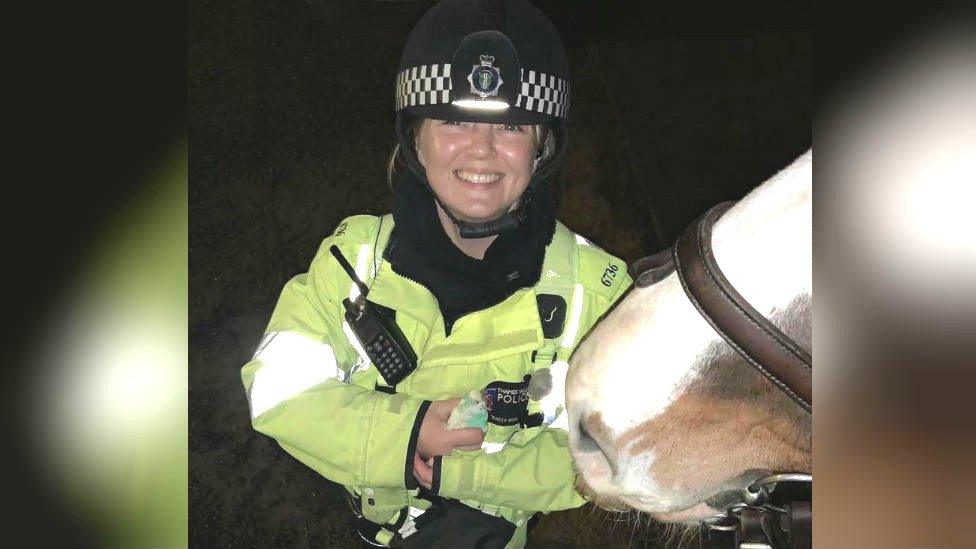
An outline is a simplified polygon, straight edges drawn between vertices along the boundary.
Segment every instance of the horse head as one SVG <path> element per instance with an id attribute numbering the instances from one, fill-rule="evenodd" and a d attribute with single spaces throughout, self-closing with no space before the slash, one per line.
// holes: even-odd
<path id="1" fill-rule="evenodd" d="M 590 333 L 573 355 L 566 384 L 571 450 L 580 474 L 580 489 L 605 507 L 634 507 L 663 521 L 693 523 L 722 513 L 748 485 L 774 471 L 811 472 L 812 416 L 749 364 L 710 327 L 686 296 L 674 272 L 651 285 L 634 289 Z M 732 286 L 760 313 L 806 350 L 810 350 L 812 325 L 812 152 L 807 153 L 738 202 L 714 225 L 712 243 L 715 259 Z"/>

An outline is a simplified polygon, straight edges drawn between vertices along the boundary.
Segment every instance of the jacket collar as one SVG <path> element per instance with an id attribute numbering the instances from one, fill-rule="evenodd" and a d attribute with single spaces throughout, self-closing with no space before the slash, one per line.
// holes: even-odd
<path id="1" fill-rule="evenodd" d="M 526 196 L 526 220 L 517 230 L 498 236 L 488 249 L 482 261 L 467 256 L 457 248 L 445 233 L 438 218 L 434 201 L 428 190 L 407 170 L 397 178 L 393 211 L 395 227 L 384 254 L 394 272 L 428 290 L 433 296 L 443 319 L 445 333 L 449 334 L 458 319 L 469 313 L 486 309 L 504 301 L 520 289 L 533 287 L 539 280 L 547 246 L 552 240 L 555 229 L 555 201 L 547 187 L 540 187 L 533 196 Z"/>
<path id="2" fill-rule="evenodd" d="M 466 314 L 454 323 L 454 330 L 448 339 L 436 298 L 422 285 L 395 272 L 388 261 L 382 261 L 370 289 L 369 301 L 397 310 L 397 320 L 412 343 L 422 342 L 423 348 L 414 349 L 427 365 L 442 363 L 481 363 L 506 356 L 528 352 L 541 346 L 543 342 L 543 334 L 538 312 L 535 289 L 531 288 L 519 289 L 487 311 L 479 310 Z"/>

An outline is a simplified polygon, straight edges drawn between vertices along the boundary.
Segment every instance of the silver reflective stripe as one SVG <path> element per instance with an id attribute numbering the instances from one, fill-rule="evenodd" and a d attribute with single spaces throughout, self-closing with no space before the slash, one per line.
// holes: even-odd
<path id="1" fill-rule="evenodd" d="M 342 326 L 342 330 L 351 346 L 355 349 L 359 357 L 349 373 L 345 377 L 342 381 L 348 381 L 348 377 L 359 370 L 367 368 L 371 363 L 362 346 L 355 336 L 347 322 L 343 319 Z M 369 266 L 369 261 L 372 256 L 371 249 L 368 243 L 360 246 L 356 259 L 355 271 L 360 280 L 366 281 L 367 277 L 367 270 Z M 360 295 L 359 286 L 352 281 L 349 296 L 350 302 L 355 301 Z"/>
<path id="2" fill-rule="evenodd" d="M 260 367 L 255 373 L 249 393 L 252 419 L 256 418 L 277 405 L 331 378 L 337 378 L 339 371 L 333 349 L 328 345 L 296 332 L 285 331 L 268 334 L 253 358 L 262 363 Z"/>
<path id="3" fill-rule="evenodd" d="M 358 252 L 356 260 L 355 271 L 359 279 L 365 281 L 367 277 L 367 269 L 369 265 L 369 260 L 371 256 L 370 246 L 367 244 L 362 244 Z M 349 296 L 350 302 L 354 301 L 359 297 L 360 293 L 358 286 L 352 281 Z"/>
<path id="4" fill-rule="evenodd" d="M 552 387 L 550 392 L 540 400 L 540 406 L 544 415 L 543 423 L 553 428 L 568 430 L 568 415 L 565 411 L 565 381 L 569 366 L 566 361 L 560 360 L 553 363 L 549 368 L 552 381 Z"/>
<path id="5" fill-rule="evenodd" d="M 570 316 L 565 333 L 560 345 L 565 348 L 571 348 L 574 344 L 579 330 L 581 317 L 583 309 L 583 289 L 582 285 L 577 283 L 574 288 Z"/>
<path id="6" fill-rule="evenodd" d="M 481 448 L 487 454 L 495 453 L 502 450 L 506 444 L 503 442 L 499 443 L 483 441 Z"/>
<path id="7" fill-rule="evenodd" d="M 413 534 L 417 531 L 415 520 L 426 511 L 409 505 L 408 510 L 408 515 L 398 532 L 402 538 L 406 538 Z"/>
<path id="8" fill-rule="evenodd" d="M 575 234 L 575 239 L 577 244 L 580 245 L 586 246 L 590 246 L 592 245 L 590 241 L 584 237 L 578 234 Z"/>
<path id="9" fill-rule="evenodd" d="M 362 346 L 352 331 L 348 323 L 343 319 L 342 326 L 342 330 L 351 346 L 356 350 L 358 357 L 350 372 L 343 379 L 343 381 L 348 381 L 348 377 L 359 370 L 367 368 L 371 362 Z"/>

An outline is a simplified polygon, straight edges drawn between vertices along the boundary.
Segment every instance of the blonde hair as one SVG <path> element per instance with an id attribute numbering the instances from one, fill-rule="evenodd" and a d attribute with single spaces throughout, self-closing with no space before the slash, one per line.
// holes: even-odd
<path id="1" fill-rule="evenodd" d="M 537 152 L 534 169 L 554 155 L 556 147 L 555 141 L 552 137 L 552 130 L 547 126 L 541 124 L 531 125 L 533 143 Z M 393 177 L 406 165 L 406 161 L 402 158 L 399 141 L 394 146 L 387 162 L 387 183 L 391 190 L 393 186 Z M 416 142 L 423 124 L 429 119 L 419 118 L 412 121 L 408 127 L 408 135 L 415 144 L 415 154 L 416 152 Z"/>

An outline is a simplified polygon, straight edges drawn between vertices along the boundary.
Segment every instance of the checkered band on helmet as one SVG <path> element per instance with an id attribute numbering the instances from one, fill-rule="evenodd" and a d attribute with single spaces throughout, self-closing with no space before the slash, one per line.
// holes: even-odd
<path id="1" fill-rule="evenodd" d="M 412 67 L 401 71 L 396 78 L 396 110 L 399 111 L 406 107 L 442 104 L 450 104 L 451 78 L 451 64 L 433 64 Z M 522 69 L 520 73 L 521 79 L 521 86 L 514 106 L 527 111 L 540 113 L 566 119 L 570 102 L 570 89 L 568 80 L 533 70 Z"/>
<path id="2" fill-rule="evenodd" d="M 435 64 L 418 66 L 403 70 L 397 75 L 396 84 L 396 108 L 397 112 L 407 106 L 429 105 L 449 103 L 451 86 L 450 78 L 452 65 L 448 64 Z"/>
<path id="3" fill-rule="evenodd" d="M 566 80 L 550 75 L 532 70 L 523 70 L 521 72 L 521 88 L 516 101 L 516 106 L 526 110 L 556 116 L 563 119 L 567 118 L 569 105 L 569 84 Z"/>

